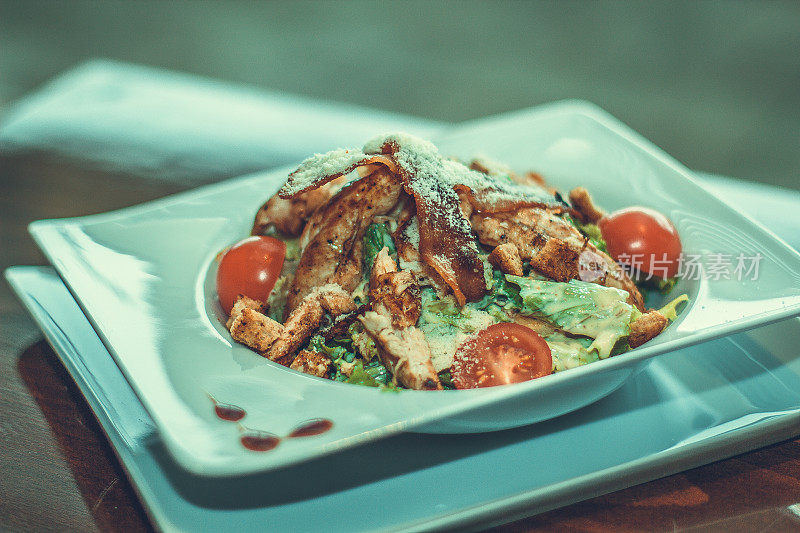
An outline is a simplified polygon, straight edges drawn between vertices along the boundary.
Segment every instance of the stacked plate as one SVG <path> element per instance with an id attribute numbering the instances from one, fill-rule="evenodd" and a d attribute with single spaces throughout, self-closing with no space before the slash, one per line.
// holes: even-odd
<path id="1" fill-rule="evenodd" d="M 633 352 L 526 383 L 484 390 L 389 393 L 312 378 L 271 363 L 231 341 L 215 315 L 212 264 L 220 249 L 245 236 L 256 208 L 282 184 L 288 169 L 240 178 L 121 211 L 84 218 L 34 222 L 30 230 L 55 269 L 12 268 L 7 275 L 97 412 L 153 519 L 163 529 L 239 527 L 257 529 L 268 523 L 291 529 L 314 529 L 323 521 L 328 529 L 415 528 L 508 520 L 673 472 L 793 435 L 800 412 L 800 359 L 795 351 L 800 335 L 796 319 L 767 325 L 800 313 L 800 255 L 769 231 L 720 199 L 726 188 L 704 189 L 686 169 L 605 113 L 587 104 L 569 102 L 466 124 L 434 140 L 444 154 L 468 157 L 480 152 L 520 170 L 537 170 L 561 190 L 582 184 L 609 210 L 629 205 L 646 205 L 667 214 L 679 229 L 685 253 L 705 259 L 724 257 L 732 264 L 726 276 L 710 269 L 674 289 L 689 294 L 691 302 L 665 333 Z M 253 451 L 240 444 L 243 430 L 283 436 L 318 418 L 333 421 L 330 430 L 302 438 L 284 439 L 270 451 Z M 242 407 L 248 415 L 234 424 L 215 415 L 214 401 Z M 758 260 L 758 271 L 736 276 L 736 259 Z M 750 197 L 775 193 L 748 189 Z"/>

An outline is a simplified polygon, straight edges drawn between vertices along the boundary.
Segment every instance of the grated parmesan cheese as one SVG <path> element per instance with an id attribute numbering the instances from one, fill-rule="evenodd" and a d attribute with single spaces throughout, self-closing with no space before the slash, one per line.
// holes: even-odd
<path id="1" fill-rule="evenodd" d="M 290 179 L 280 191 L 280 195 L 290 196 L 314 185 L 319 177 L 348 173 L 360 162 L 367 157 L 363 152 L 356 150 L 338 149 L 322 154 L 315 154 L 303 161 L 297 169 L 290 174 Z"/>

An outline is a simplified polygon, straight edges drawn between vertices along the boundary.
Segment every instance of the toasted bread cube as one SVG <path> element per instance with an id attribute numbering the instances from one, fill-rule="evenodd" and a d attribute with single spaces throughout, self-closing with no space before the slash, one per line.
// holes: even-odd
<path id="1" fill-rule="evenodd" d="M 243 295 L 239 295 L 232 309 L 229 317 L 226 323 L 226 327 L 229 331 L 233 323 L 241 314 L 243 309 L 248 308 L 259 312 L 266 315 L 267 305 L 262 302 Z"/>
<path id="2" fill-rule="evenodd" d="M 319 290 L 318 295 L 321 306 L 334 317 L 343 314 L 355 311 L 357 306 L 353 297 L 342 289 L 340 285 L 330 284 Z"/>
<path id="3" fill-rule="evenodd" d="M 662 332 L 668 324 L 668 319 L 658 311 L 652 310 L 642 315 L 630 325 L 630 334 L 628 340 L 629 345 L 633 348 L 640 346 L 653 338 Z"/>
<path id="4" fill-rule="evenodd" d="M 298 307 L 294 309 L 285 322 L 281 334 L 271 347 L 267 355 L 270 360 L 276 361 L 292 354 L 313 334 L 318 327 L 324 314 L 323 309 L 316 294 L 310 294 L 302 301 Z"/>
<path id="5" fill-rule="evenodd" d="M 517 276 L 523 276 L 523 264 L 517 246 L 512 243 L 504 243 L 494 248 L 488 257 L 489 262 L 504 273 Z"/>
<path id="6" fill-rule="evenodd" d="M 319 377 L 327 377 L 331 368 L 332 362 L 328 357 L 321 353 L 309 350 L 302 350 L 297 355 L 289 366 L 290 368 L 301 372 Z"/>
<path id="7" fill-rule="evenodd" d="M 578 278 L 579 260 L 579 253 L 564 241 L 556 238 L 551 238 L 545 244 L 532 258 L 530 263 L 532 268 L 538 272 L 556 281 L 563 282 Z"/>
<path id="8" fill-rule="evenodd" d="M 263 354 L 267 351 L 281 334 L 283 327 L 277 322 L 259 312 L 246 307 L 241 309 L 232 323 L 230 328 L 230 332 L 234 340 L 247 346 Z"/>

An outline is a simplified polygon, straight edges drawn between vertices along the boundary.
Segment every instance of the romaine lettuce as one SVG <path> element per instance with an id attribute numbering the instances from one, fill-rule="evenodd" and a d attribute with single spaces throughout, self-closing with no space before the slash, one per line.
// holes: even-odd
<path id="1" fill-rule="evenodd" d="M 390 255 L 396 255 L 396 247 L 386 224 L 382 223 L 373 223 L 368 226 L 365 232 L 363 240 L 364 248 L 364 269 L 365 277 L 369 277 L 375 258 L 383 247 L 388 247 L 388 251 Z"/>
<path id="2" fill-rule="evenodd" d="M 521 314 L 541 318 L 569 333 L 594 338 L 589 350 L 597 350 L 600 359 L 608 357 L 617 341 L 631 332 L 629 326 L 633 319 L 636 309 L 626 302 L 629 293 L 618 289 L 572 279 L 568 283 L 538 280 L 507 275 L 506 279 L 520 286 L 520 295 L 523 304 L 520 310 Z"/>
<path id="3" fill-rule="evenodd" d="M 678 318 L 677 307 L 681 304 L 690 300 L 687 294 L 683 294 L 678 297 L 674 299 L 664 306 L 658 310 L 661 314 L 667 318 L 671 322 Z"/>
<path id="4" fill-rule="evenodd" d="M 598 226 L 592 223 L 582 224 L 574 219 L 568 214 L 564 213 L 562 217 L 569 222 L 585 236 L 589 239 L 589 240 L 597 249 L 607 253 L 607 245 Z"/>
<path id="5" fill-rule="evenodd" d="M 385 367 L 377 360 L 366 364 L 360 359 L 355 361 L 350 375 L 342 382 L 353 384 L 397 390 L 397 386 L 393 384 L 391 375 Z"/>

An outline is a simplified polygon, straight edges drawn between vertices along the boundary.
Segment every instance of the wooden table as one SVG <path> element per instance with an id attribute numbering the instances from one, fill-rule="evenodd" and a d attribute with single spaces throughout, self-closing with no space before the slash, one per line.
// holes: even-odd
<path id="1" fill-rule="evenodd" d="M 30 317 L 5 284 L 0 284 L 0 530 L 74 530 L 131 531 L 152 529 L 146 515 L 91 410 Z M 583 502 L 499 527 L 502 531 L 554 530 L 666 530 L 696 528 L 725 531 L 736 530 L 752 531 L 800 529 L 800 438 Z M 83 165 L 40 154 L 0 156 L 0 267 L 21 264 L 47 264 L 26 232 L 28 222 L 41 218 L 84 215 L 124 207 L 178 191 L 181 187 L 173 183 L 88 169 Z"/>

